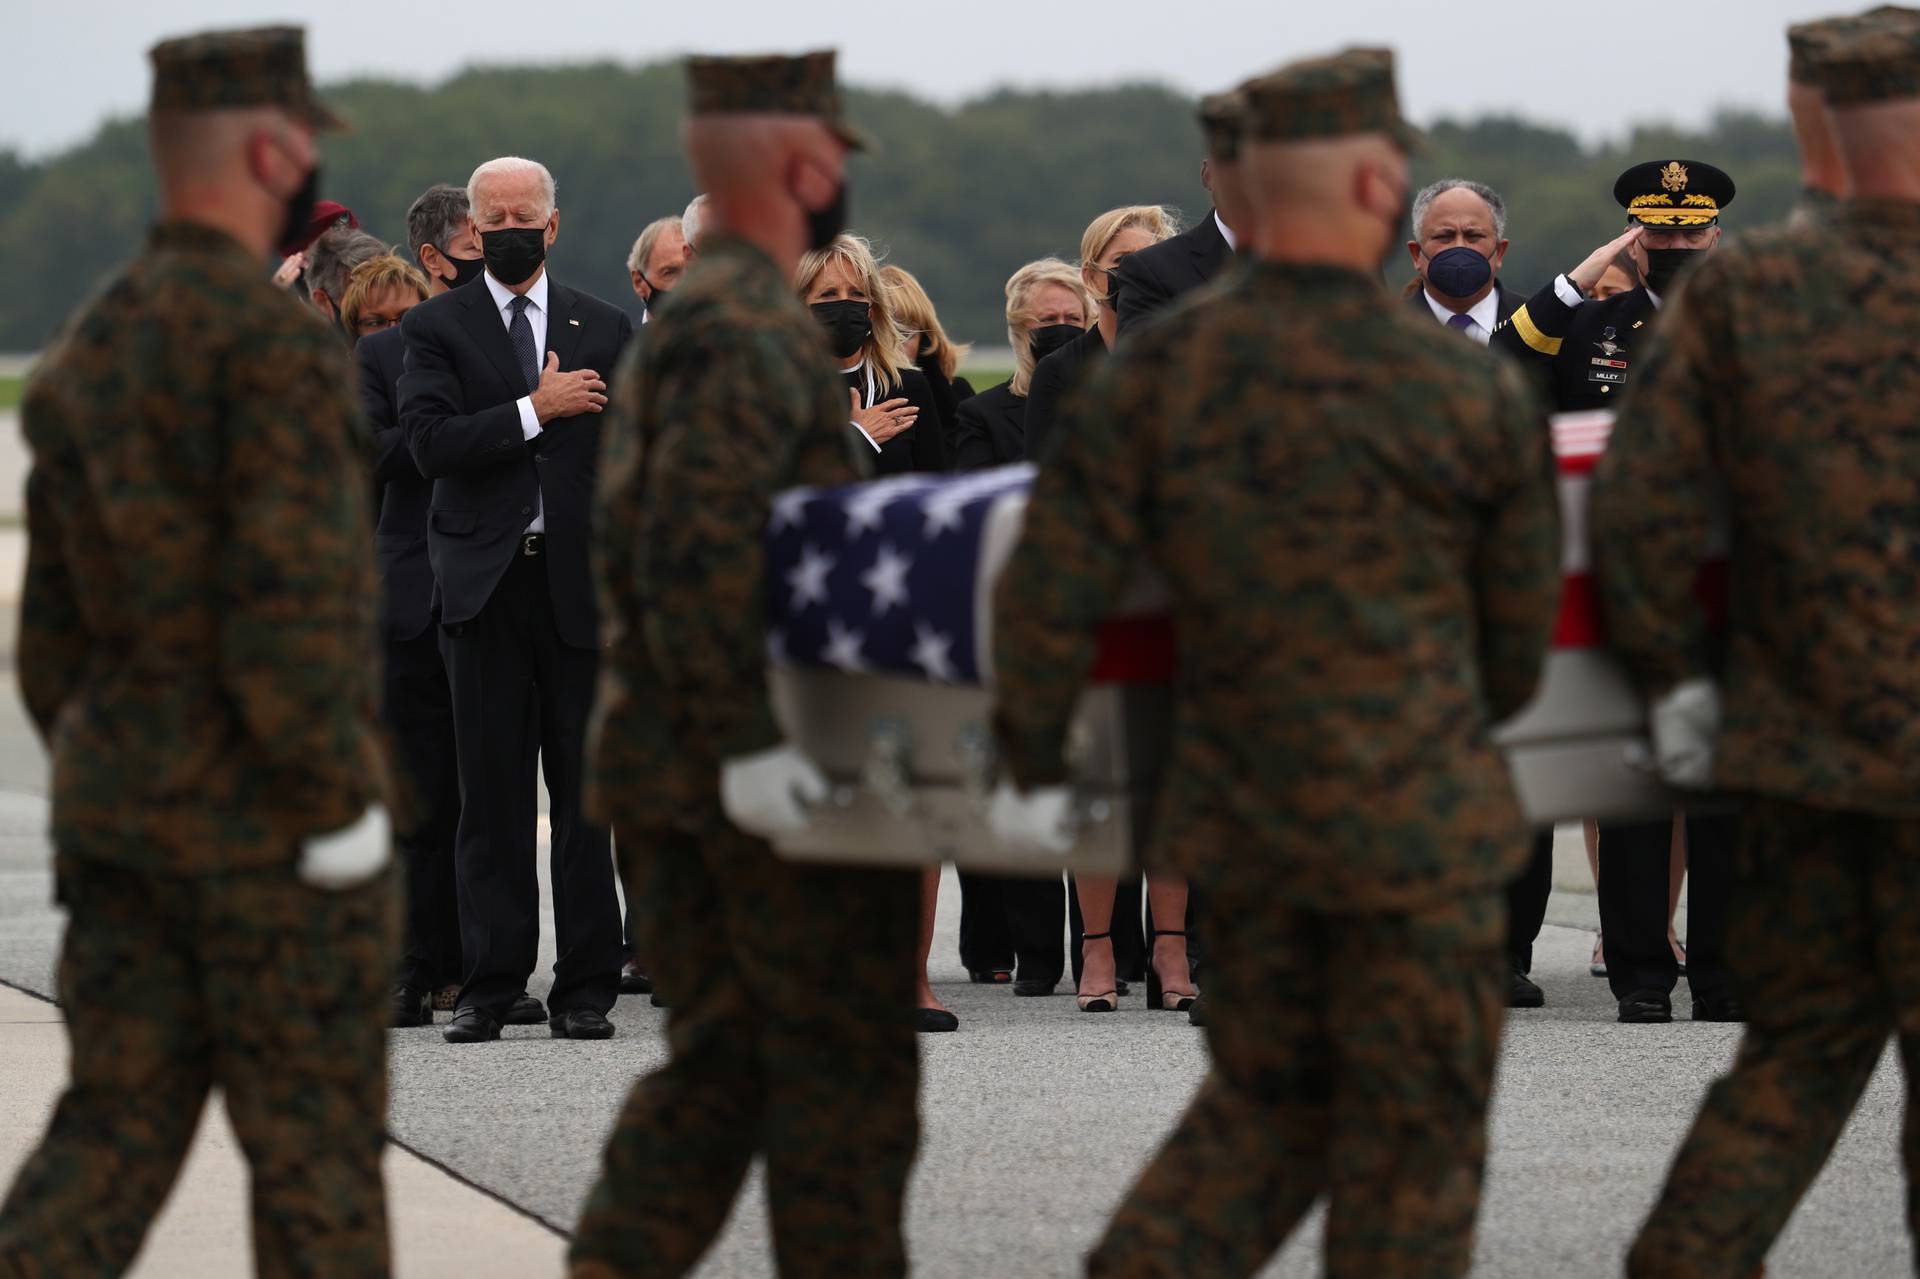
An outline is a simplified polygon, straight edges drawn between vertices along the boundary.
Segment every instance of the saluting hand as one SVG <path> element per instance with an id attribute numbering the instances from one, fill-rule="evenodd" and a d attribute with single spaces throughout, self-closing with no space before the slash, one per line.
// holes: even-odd
<path id="1" fill-rule="evenodd" d="M 1587 294 L 1593 289 L 1619 254 L 1630 249 L 1643 235 L 1644 227 L 1635 225 L 1619 236 L 1594 251 L 1585 261 L 1568 273 L 1569 278 L 1582 294 Z"/>
<path id="2" fill-rule="evenodd" d="M 586 369 L 564 372 L 559 371 L 557 353 L 549 351 L 537 388 L 530 398 L 539 421 L 543 424 L 554 418 L 601 412 L 607 402 L 606 383 L 593 369 Z"/>
<path id="3" fill-rule="evenodd" d="M 912 427 L 917 419 L 918 410 L 906 398 L 895 398 L 867 408 L 861 408 L 859 391 L 849 388 L 853 421 L 863 430 L 876 445 L 881 445 Z"/>

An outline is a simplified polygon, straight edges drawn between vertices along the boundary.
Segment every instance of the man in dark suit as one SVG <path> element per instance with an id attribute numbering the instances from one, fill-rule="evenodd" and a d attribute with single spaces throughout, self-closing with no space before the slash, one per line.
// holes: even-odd
<path id="1" fill-rule="evenodd" d="M 470 220 L 481 241 L 486 270 L 478 281 L 415 307 L 405 318 L 406 370 L 400 381 L 402 420 L 418 470 L 434 482 L 428 514 L 428 544 L 453 702 L 462 804 L 456 855 L 465 979 L 448 1041 L 494 1040 L 534 969 L 539 933 L 534 787 L 536 758 L 543 764 L 551 806 L 552 884 L 558 952 L 548 1010 L 554 1037 L 608 1038 L 624 948 L 607 830 L 586 824 L 579 808 L 586 719 L 595 684 L 599 638 L 588 560 L 589 522 L 606 385 L 598 370 L 611 370 L 633 330 L 624 311 L 551 280 L 544 266 L 559 223 L 551 175 L 535 162 L 507 157 L 481 165 L 469 181 Z"/>
<path id="2" fill-rule="evenodd" d="M 381 572 L 386 653 L 383 696 L 385 717 L 406 764 L 415 800 L 415 825 L 394 837 L 406 867 L 407 887 L 403 954 L 393 985 L 390 1024 L 404 1028 L 430 1024 L 435 1007 L 450 1011 L 462 974 L 454 850 L 460 809 L 452 703 L 433 618 L 433 581 L 427 553 L 427 520 L 432 485 L 415 466 L 399 412 L 399 385 L 406 345 L 399 325 L 363 336 L 356 345 L 362 403 L 375 433 L 376 545 Z M 438 183 L 415 200 L 407 214 L 409 248 L 421 266 L 429 297 L 444 293 L 460 281 L 460 264 L 473 263 L 466 280 L 477 277 L 479 243 L 469 229 L 465 189 Z M 454 269 L 454 276 L 443 275 L 442 263 Z"/>
<path id="3" fill-rule="evenodd" d="M 1449 177 L 1428 185 L 1415 196 L 1411 208 L 1412 238 L 1406 244 L 1417 277 L 1405 297 L 1408 308 L 1486 347 L 1495 331 L 1525 300 L 1506 288 L 1497 277 L 1508 247 L 1507 209 L 1500 193 L 1482 183 Z M 1544 1006 L 1544 992 L 1529 978 L 1533 948 L 1544 922 L 1552 885 L 1553 831 L 1537 831 L 1526 870 L 1508 886 L 1508 949 L 1511 973 L 1508 1006 L 1530 1008 Z"/>
<path id="4" fill-rule="evenodd" d="M 1508 246 L 1506 205 L 1497 191 L 1481 183 L 1452 178 L 1439 180 L 1420 191 L 1412 205 L 1413 238 L 1406 243 L 1420 286 L 1409 293 L 1407 306 L 1461 332 L 1485 347 L 1495 331 L 1526 299 L 1506 289 L 1498 277 Z"/>
<path id="5" fill-rule="evenodd" d="M 1117 291 L 1118 334 L 1122 336 L 1179 296 L 1214 279 L 1231 260 L 1238 243 L 1238 190 L 1230 170 L 1238 161 L 1221 152 L 1210 113 L 1217 103 L 1222 112 L 1231 110 L 1235 100 L 1230 93 L 1209 98 L 1202 108 L 1202 122 L 1210 134 L 1210 154 L 1202 163 L 1201 180 L 1216 204 L 1207 216 L 1186 231 L 1124 258 L 1116 270 L 1113 283 Z"/>

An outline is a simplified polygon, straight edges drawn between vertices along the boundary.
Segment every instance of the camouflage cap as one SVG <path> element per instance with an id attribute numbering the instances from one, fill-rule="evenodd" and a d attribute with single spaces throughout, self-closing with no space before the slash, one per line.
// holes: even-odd
<path id="1" fill-rule="evenodd" d="M 316 96 L 306 70 L 303 28 L 286 26 L 236 30 L 219 30 L 163 41 L 149 50 L 155 73 L 149 110 L 153 112 L 194 112 L 265 106 L 281 108 L 319 130 L 343 130 L 346 123 Z"/>
<path id="2" fill-rule="evenodd" d="M 1920 96 L 1920 11 L 1888 5 L 1860 16 L 1853 24 L 1833 32 L 1810 48 L 1813 79 L 1831 107 L 1842 108 Z"/>
<path id="3" fill-rule="evenodd" d="M 1246 98 L 1245 135 L 1248 140 L 1295 141 L 1373 132 L 1387 133 L 1406 150 L 1423 150 L 1425 137 L 1401 116 L 1395 88 L 1393 55 L 1389 49 L 1356 48 L 1328 57 L 1296 62 L 1248 82 L 1241 88 Z"/>
<path id="4" fill-rule="evenodd" d="M 1856 33 L 1877 23 L 1920 20 L 1920 9 L 1889 5 L 1878 7 L 1861 14 L 1836 16 L 1794 25 L 1788 28 L 1787 36 L 1790 52 L 1789 78 L 1793 84 L 1818 88 L 1814 67 L 1816 52 L 1835 40 Z"/>
<path id="5" fill-rule="evenodd" d="M 1218 162 L 1230 164 L 1238 160 L 1245 126 L 1247 97 L 1239 88 L 1205 97 L 1200 102 L 1197 114 L 1206 139 L 1209 156 Z"/>
<path id="6" fill-rule="evenodd" d="M 696 115 L 725 114 L 790 114 L 817 117 L 852 150 L 873 150 L 871 137 L 844 118 L 835 72 L 836 52 L 827 50 L 792 56 L 692 56 L 687 61 L 691 114 Z"/>

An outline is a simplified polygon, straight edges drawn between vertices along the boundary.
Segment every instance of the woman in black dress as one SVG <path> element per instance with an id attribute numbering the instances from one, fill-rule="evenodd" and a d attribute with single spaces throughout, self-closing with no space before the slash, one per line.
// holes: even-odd
<path id="1" fill-rule="evenodd" d="M 1021 461 L 1025 457 L 1024 422 L 1029 386 L 1038 362 L 1082 335 L 1092 321 L 1095 304 L 1079 272 L 1058 258 L 1045 258 L 1024 265 L 1011 276 L 1005 285 L 1007 335 L 1016 365 L 1011 381 L 990 388 L 962 402 L 957 415 L 953 468 L 968 471 Z"/>
<path id="2" fill-rule="evenodd" d="M 842 234 L 826 248 L 804 254 L 796 273 L 796 291 L 825 329 L 849 390 L 850 420 L 876 454 L 875 473 L 884 475 L 918 471 L 945 472 L 948 458 L 930 384 L 905 356 L 903 336 L 870 244 L 860 237 Z"/>
<path id="3" fill-rule="evenodd" d="M 941 427 L 950 464 L 954 457 L 957 405 L 975 395 L 973 387 L 956 370 L 971 346 L 954 342 L 944 330 L 932 301 L 915 276 L 895 264 L 882 267 L 879 277 L 891 293 L 891 310 L 902 332 L 906 357 L 928 381 Z"/>

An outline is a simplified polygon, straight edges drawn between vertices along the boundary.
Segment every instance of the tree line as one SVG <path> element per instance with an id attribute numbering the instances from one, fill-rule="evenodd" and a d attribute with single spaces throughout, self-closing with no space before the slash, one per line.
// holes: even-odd
<path id="1" fill-rule="evenodd" d="M 1123 203 L 1170 203 L 1193 221 L 1210 207 L 1198 176 L 1202 146 L 1189 99 L 1162 86 L 1135 84 L 1069 93 L 998 91 L 949 110 L 902 93 L 851 91 L 849 113 L 879 139 L 880 149 L 850 166 L 853 226 L 923 281 L 957 338 L 1003 344 L 1003 283 L 1013 268 L 1044 253 L 1075 258 L 1081 231 L 1095 213 Z M 326 90 L 355 128 L 324 141 L 322 194 L 352 207 L 369 231 L 403 243 L 405 209 L 418 192 L 437 180 L 463 183 L 475 164 L 502 153 L 537 157 L 557 175 L 562 222 L 552 261 L 557 276 L 610 300 L 631 302 L 624 261 L 639 228 L 656 216 L 679 211 L 694 194 L 677 138 L 686 95 L 677 64 L 472 69 L 432 88 L 364 78 Z M 1441 122 L 1430 130 L 1433 147 L 1413 163 L 1415 180 L 1457 175 L 1488 182 L 1508 199 L 1513 246 L 1502 274 L 1511 286 L 1529 291 L 1615 233 L 1624 221 L 1610 194 L 1617 172 L 1644 158 L 1700 159 L 1726 169 L 1739 185 L 1738 202 L 1726 219 L 1734 231 L 1780 219 L 1799 185 L 1792 141 L 1784 120 L 1726 112 L 1701 131 L 1642 128 L 1618 142 L 1588 148 L 1569 132 L 1507 117 Z M 34 163 L 0 151 L 0 275 L 14 284 L 0 295 L 0 350 L 37 350 L 104 273 L 138 251 L 155 207 L 141 120 L 112 121 L 79 147 Z M 1388 271 L 1395 287 L 1410 277 L 1402 257 Z"/>

